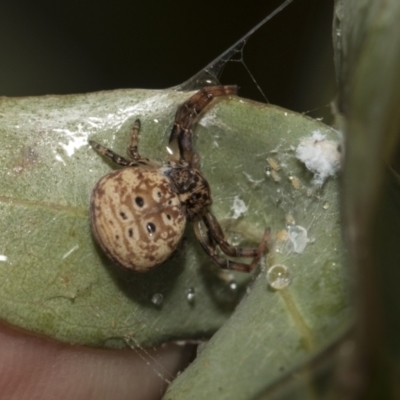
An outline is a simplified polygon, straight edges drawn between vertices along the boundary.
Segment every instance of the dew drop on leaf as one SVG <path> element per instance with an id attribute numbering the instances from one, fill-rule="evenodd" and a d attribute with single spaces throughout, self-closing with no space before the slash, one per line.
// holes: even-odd
<path id="1" fill-rule="evenodd" d="M 186 298 L 188 302 L 189 303 L 193 303 L 195 299 L 195 292 L 194 288 L 191 287 L 186 290 Z"/>
<path id="2" fill-rule="evenodd" d="M 269 268 L 267 272 L 267 279 L 268 283 L 273 289 L 280 290 L 285 288 L 291 283 L 292 279 L 292 274 L 288 267 L 284 265 L 278 264 Z"/>
<path id="3" fill-rule="evenodd" d="M 158 293 L 156 293 L 152 295 L 151 301 L 152 303 L 157 306 L 161 306 L 163 302 L 164 298 L 162 294 Z"/>
<path id="4" fill-rule="evenodd" d="M 229 283 L 229 286 L 230 290 L 235 291 L 237 288 L 237 282 L 235 280 L 231 280 Z"/>

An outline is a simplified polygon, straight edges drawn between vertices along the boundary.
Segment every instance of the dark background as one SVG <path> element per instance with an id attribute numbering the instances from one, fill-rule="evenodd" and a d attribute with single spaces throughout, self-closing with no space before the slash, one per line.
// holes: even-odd
<path id="1" fill-rule="evenodd" d="M 0 95 L 17 96 L 77 93 L 122 88 L 164 88 L 177 85 L 187 80 L 229 47 L 284 0 L 205 0 L 201 1 L 179 0 L 110 0 L 0 0 Z M 313 110 L 310 115 L 323 117 L 329 122 L 330 109 L 327 105 L 335 95 L 332 44 L 332 22 L 333 0 L 295 0 L 286 9 L 271 20 L 250 38 L 244 49 L 244 60 L 271 103 L 302 112 Z M 225 84 L 239 84 L 241 96 L 264 101 L 245 69 L 240 63 L 228 63 L 220 81 Z"/>

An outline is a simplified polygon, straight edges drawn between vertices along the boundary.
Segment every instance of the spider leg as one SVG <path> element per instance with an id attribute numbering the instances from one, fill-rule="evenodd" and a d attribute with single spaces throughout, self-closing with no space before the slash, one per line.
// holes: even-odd
<path id="1" fill-rule="evenodd" d="M 153 167 L 157 168 L 161 167 L 161 164 L 148 158 L 144 157 L 140 155 L 138 150 L 139 140 L 139 133 L 141 125 L 139 119 L 136 119 L 133 126 L 132 130 L 129 144 L 128 149 L 128 154 L 133 160 L 139 164 Z"/>
<path id="2" fill-rule="evenodd" d="M 172 129 L 169 141 L 170 147 L 174 150 L 178 145 L 180 159 L 190 163 L 192 162 L 192 157 L 196 154 L 196 162 L 199 162 L 199 156 L 193 151 L 193 128 L 197 121 L 200 114 L 213 99 L 217 97 L 230 95 L 237 93 L 238 87 L 233 85 L 228 85 L 226 86 L 213 86 L 205 87 L 197 92 L 179 107 L 176 113 L 174 125 Z"/>
<path id="3" fill-rule="evenodd" d="M 139 133 L 141 124 L 139 119 L 136 119 L 132 128 L 132 130 L 129 144 L 128 149 L 127 151 L 129 156 L 134 160 L 138 161 L 141 157 L 138 151 Z"/>
<path id="4" fill-rule="evenodd" d="M 130 160 L 126 158 L 119 155 L 113 151 L 96 142 L 92 140 L 89 140 L 89 143 L 92 147 L 94 149 L 100 154 L 108 158 L 114 162 L 115 163 L 121 166 L 128 167 L 139 166 L 140 164 L 138 162 Z"/>
<path id="5" fill-rule="evenodd" d="M 257 262 L 249 264 L 241 263 L 229 260 L 217 254 L 216 246 L 209 234 L 209 232 L 202 220 L 194 221 L 194 231 L 196 236 L 202 247 L 205 252 L 213 262 L 214 264 L 223 269 L 239 271 L 244 272 L 251 272 L 254 268 Z"/>
<path id="6" fill-rule="evenodd" d="M 161 167 L 161 164 L 157 162 L 141 156 L 138 151 L 138 145 L 140 125 L 140 121 L 138 118 L 134 123 L 132 131 L 128 148 L 128 155 L 134 160 L 130 160 L 124 157 L 119 155 L 113 151 L 92 140 L 89 140 L 89 144 L 99 153 L 104 156 L 110 159 L 117 164 L 121 166 L 128 167 L 137 167 L 142 165 L 147 166 L 154 168 L 158 168 Z"/>
<path id="7" fill-rule="evenodd" d="M 233 246 L 226 241 L 222 228 L 213 214 L 208 212 L 203 215 L 203 221 L 209 232 L 209 233 L 213 240 L 220 248 L 225 254 L 231 257 L 235 257 L 254 258 L 249 266 L 250 272 L 255 266 L 264 252 L 267 246 L 268 239 L 269 239 L 270 230 L 268 227 L 265 231 L 260 243 L 258 247 L 252 248 L 244 248 Z"/>
<path id="8" fill-rule="evenodd" d="M 223 269 L 234 270 L 244 272 L 251 272 L 257 264 L 266 247 L 270 231 L 267 227 L 260 244 L 257 249 L 246 249 L 238 248 L 228 245 L 233 249 L 238 250 L 232 252 L 229 255 L 233 257 L 252 257 L 253 259 L 250 264 L 241 263 L 226 259 L 217 254 L 216 249 L 216 245 L 221 243 L 216 242 L 212 234 L 204 220 L 199 220 L 194 223 L 194 229 L 196 236 L 205 252 L 216 265 Z M 246 255 L 250 252 L 253 255 Z"/>

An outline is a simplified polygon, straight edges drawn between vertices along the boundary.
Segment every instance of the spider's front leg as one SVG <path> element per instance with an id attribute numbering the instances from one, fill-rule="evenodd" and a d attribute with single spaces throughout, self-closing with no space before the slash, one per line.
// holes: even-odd
<path id="1" fill-rule="evenodd" d="M 193 130 L 194 126 L 197 122 L 200 115 L 204 110 L 214 99 L 219 97 L 233 95 L 237 93 L 238 87 L 234 85 L 228 85 L 224 86 L 212 86 L 204 87 L 193 95 L 179 107 L 176 113 L 174 125 L 172 129 L 169 141 L 170 148 L 173 149 L 173 153 L 179 152 L 179 158 L 176 153 L 174 161 L 183 160 L 196 166 L 199 162 L 199 156 L 193 151 Z"/>
<path id="2" fill-rule="evenodd" d="M 139 134 L 141 126 L 140 120 L 136 119 L 133 126 L 132 130 L 129 144 L 127 152 L 130 157 L 136 162 L 141 165 L 150 166 L 150 167 L 159 168 L 161 164 L 148 158 L 144 157 L 140 155 L 138 150 L 139 140 Z"/>
<path id="3" fill-rule="evenodd" d="M 225 238 L 222 230 L 217 220 L 211 213 L 207 212 L 203 217 L 203 219 L 196 222 L 194 227 L 195 233 L 203 248 L 208 255 L 215 264 L 224 269 L 235 270 L 245 272 L 251 272 L 255 267 L 266 248 L 269 238 L 270 230 L 268 227 L 265 231 L 259 246 L 255 248 L 242 248 L 233 246 L 228 243 Z M 252 262 L 248 264 L 236 262 L 226 259 L 218 255 L 216 251 L 216 245 L 218 245 L 225 254 L 231 257 L 253 258 Z"/>
<path id="4" fill-rule="evenodd" d="M 109 149 L 93 140 L 89 140 L 89 143 L 92 147 L 94 149 L 100 154 L 108 158 L 115 163 L 119 165 L 124 167 L 133 166 L 138 166 L 137 162 L 127 159 L 126 158 L 119 155 L 110 149 Z"/>
<path id="5" fill-rule="evenodd" d="M 119 155 L 113 151 L 92 140 L 89 140 L 89 143 L 97 152 L 110 159 L 117 164 L 121 166 L 128 167 L 134 167 L 142 165 L 147 166 L 154 168 L 158 168 L 162 165 L 157 162 L 141 156 L 138 151 L 138 146 L 140 126 L 140 121 L 138 118 L 134 123 L 132 131 L 128 148 L 128 155 L 134 160 L 130 160 L 124 157 Z"/>
<path id="6" fill-rule="evenodd" d="M 141 125 L 139 119 L 136 119 L 132 128 L 132 130 L 129 144 L 127 152 L 130 157 L 136 161 L 145 160 L 149 161 L 147 160 L 149 159 L 141 157 L 138 151 L 139 133 Z"/>

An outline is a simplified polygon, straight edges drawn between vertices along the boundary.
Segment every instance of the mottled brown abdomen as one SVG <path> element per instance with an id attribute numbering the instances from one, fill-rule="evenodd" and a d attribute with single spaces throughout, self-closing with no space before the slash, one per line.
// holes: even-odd
<path id="1" fill-rule="evenodd" d="M 172 190 L 172 185 L 168 178 L 156 170 L 136 167 L 137 168 L 128 167 L 110 173 L 102 178 L 94 187 L 91 198 L 91 220 L 93 233 L 97 241 L 109 258 L 122 267 L 140 272 L 144 272 L 166 261 L 179 244 L 185 228 L 186 218 L 177 195 Z"/>

